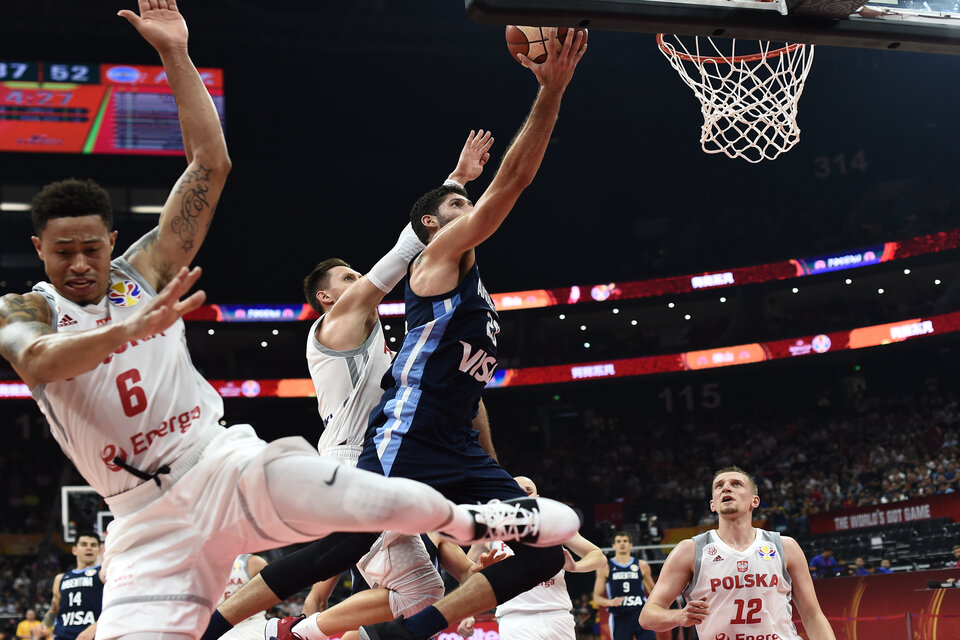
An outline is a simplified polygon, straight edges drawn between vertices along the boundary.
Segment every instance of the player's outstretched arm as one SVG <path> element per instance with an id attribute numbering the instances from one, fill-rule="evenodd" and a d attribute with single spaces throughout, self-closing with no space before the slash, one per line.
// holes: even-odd
<path id="1" fill-rule="evenodd" d="M 523 64 L 535 74 L 541 86 L 529 115 L 506 152 L 496 175 L 472 212 L 450 223 L 434 237 L 424 255 L 457 260 L 464 252 L 477 246 L 493 234 L 509 213 L 521 193 L 532 181 L 540 166 L 555 125 L 563 93 L 586 49 L 585 35 L 581 32 L 566 45 L 561 45 L 553 27 L 548 44 L 550 54 L 545 62 L 536 64 L 523 56 Z"/>
<path id="2" fill-rule="evenodd" d="M 459 156 L 458 163 L 453 172 L 448 176 L 447 180 L 455 182 L 461 186 L 464 186 L 481 175 L 484 167 L 489 160 L 490 156 L 489 150 L 494 142 L 491 132 L 481 129 L 477 131 L 471 130 Z"/>
<path id="3" fill-rule="evenodd" d="M 41 621 L 45 632 L 40 635 L 48 636 L 52 635 L 52 631 L 55 623 L 60 603 L 60 583 L 63 577 L 62 573 L 55 575 L 52 590 L 52 596 L 49 608 Z"/>
<path id="4" fill-rule="evenodd" d="M 186 23 L 177 8 L 175 0 L 139 0 L 139 14 L 129 10 L 122 10 L 117 14 L 129 21 L 159 54 L 170 86 L 176 100 L 188 165 L 169 196 L 163 208 L 158 226 L 130 247 L 124 255 L 158 292 L 163 289 L 181 266 L 189 266 L 205 237 L 231 166 L 218 114 L 203 81 L 189 56 L 187 47 L 188 33 Z"/>
<path id="5" fill-rule="evenodd" d="M 835 640 L 835 635 L 833 630 L 820 607 L 812 579 L 805 556 L 799 545 L 793 538 L 782 536 L 781 540 L 783 544 L 786 566 L 792 580 L 792 596 L 802 620 L 807 636 L 810 640 Z"/>
<path id="6" fill-rule="evenodd" d="M 683 609 L 670 609 L 670 607 L 692 578 L 695 549 L 693 540 L 684 540 L 668 555 L 660 574 L 659 578 L 641 612 L 639 622 L 643 628 L 655 631 L 665 631 L 679 626 L 688 627 L 702 622 L 709 611 L 706 600 L 695 600 L 687 603 Z"/>
<path id="7" fill-rule="evenodd" d="M 376 310 L 382 299 L 405 277 L 409 261 L 425 248 L 409 224 L 403 230 L 393 248 L 378 261 L 369 272 L 346 290 L 328 311 L 317 335 L 318 341 L 329 349 L 346 350 L 359 347 L 366 341 L 376 321 Z M 463 186 L 480 176 L 489 157 L 489 150 L 494 140 L 489 132 L 471 130 L 459 156 L 457 166 L 448 178 Z"/>
<path id="8" fill-rule="evenodd" d="M 167 288 L 126 320 L 85 331 L 58 333 L 50 326 L 52 313 L 46 300 L 38 294 L 29 293 L 24 295 L 10 294 L 0 299 L 0 355 L 7 359 L 24 382 L 32 388 L 39 384 L 71 378 L 91 370 L 116 350 L 129 342 L 159 333 L 167 328 L 183 315 L 199 307 L 205 299 L 205 294 L 199 290 L 183 300 L 179 300 L 193 285 L 200 276 L 199 267 L 189 271 L 184 267 L 174 277 Z"/>
<path id="9" fill-rule="evenodd" d="M 599 570 L 608 565 L 607 564 L 606 558 L 601 549 L 578 533 L 576 536 L 565 542 L 563 546 L 569 549 L 581 558 L 574 562 L 572 556 L 565 550 L 565 560 L 564 570 L 577 573 L 584 573 Z"/>

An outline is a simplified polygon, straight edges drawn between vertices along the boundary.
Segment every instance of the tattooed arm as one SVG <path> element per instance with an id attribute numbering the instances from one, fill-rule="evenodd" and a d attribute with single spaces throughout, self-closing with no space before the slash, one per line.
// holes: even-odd
<path id="1" fill-rule="evenodd" d="M 0 353 L 11 365 L 24 382 L 32 389 L 38 384 L 71 378 L 91 370 L 117 349 L 133 340 L 138 340 L 165 330 L 184 314 L 200 306 L 205 299 L 205 294 L 199 290 L 183 300 L 178 299 L 189 290 L 200 276 L 199 267 L 189 271 L 184 266 L 170 281 L 164 291 L 147 302 L 139 311 L 123 321 L 88 330 L 59 333 L 51 326 L 52 312 L 46 300 L 37 293 L 11 294 L 0 297 Z"/>
<path id="2" fill-rule="evenodd" d="M 187 27 L 173 0 L 139 0 L 140 15 L 126 10 L 120 12 L 159 53 L 171 88 L 176 100 L 188 165 L 166 201 L 157 227 L 131 246 L 124 255 L 157 291 L 161 290 L 181 267 L 191 263 L 205 237 L 231 166 L 219 118 L 212 100 L 187 51 Z"/>

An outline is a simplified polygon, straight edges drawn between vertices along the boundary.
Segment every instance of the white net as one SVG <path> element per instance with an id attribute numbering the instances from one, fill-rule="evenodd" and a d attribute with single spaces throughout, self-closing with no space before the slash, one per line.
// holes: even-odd
<path id="1" fill-rule="evenodd" d="M 663 53 L 701 102 L 704 121 L 701 133 L 702 148 L 707 153 L 722 153 L 732 158 L 742 158 L 752 163 L 773 159 L 792 148 L 799 141 L 800 129 L 797 121 L 798 101 L 813 59 L 814 46 L 795 43 L 779 43 L 777 47 L 768 41 L 745 41 L 658 34 L 657 41 Z"/>

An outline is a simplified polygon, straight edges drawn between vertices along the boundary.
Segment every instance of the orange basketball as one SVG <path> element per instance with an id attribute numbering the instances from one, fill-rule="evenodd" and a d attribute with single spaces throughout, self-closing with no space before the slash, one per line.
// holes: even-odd
<path id="1" fill-rule="evenodd" d="M 534 62 L 541 63 L 545 61 L 548 55 L 546 45 L 549 38 L 549 27 L 514 26 L 506 26 L 505 33 L 507 45 L 513 59 L 518 61 L 517 54 L 524 54 Z M 568 28 L 558 28 L 558 40 L 563 43 L 569 30 Z M 575 31 L 587 33 L 585 29 L 576 28 Z"/>

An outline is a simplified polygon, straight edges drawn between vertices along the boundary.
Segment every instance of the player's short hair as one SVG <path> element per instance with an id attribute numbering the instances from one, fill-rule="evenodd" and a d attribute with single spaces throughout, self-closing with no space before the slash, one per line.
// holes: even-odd
<path id="1" fill-rule="evenodd" d="M 341 266 L 352 268 L 348 263 L 341 259 L 337 258 L 329 258 L 316 265 L 312 271 L 304 278 L 304 294 L 307 302 L 317 313 L 322 315 L 324 311 L 322 307 L 316 299 L 316 293 L 329 285 L 329 280 L 328 273 L 333 267 Z"/>
<path id="2" fill-rule="evenodd" d="M 467 191 L 461 186 L 450 184 L 446 184 L 422 195 L 413 205 L 410 215 L 410 222 L 413 229 L 421 241 L 426 244 L 429 239 L 429 233 L 422 221 L 423 215 L 437 215 L 439 207 L 443 200 L 448 194 L 453 193 L 468 197 Z"/>
<path id="3" fill-rule="evenodd" d="M 713 483 L 720 474 L 731 472 L 739 473 L 745 476 L 749 482 L 754 495 L 759 495 L 758 485 L 754 477 L 745 470 L 738 466 L 732 465 L 717 470 L 713 475 L 711 483 L 711 490 L 712 492 Z"/>
<path id="4" fill-rule="evenodd" d="M 64 180 L 48 184 L 33 198 L 31 206 L 32 221 L 36 235 L 40 235 L 46 227 L 49 220 L 56 218 L 95 215 L 100 217 L 109 232 L 113 230 L 113 213 L 108 194 L 102 187 L 92 180 L 80 180 L 72 177 Z"/>
<path id="5" fill-rule="evenodd" d="M 620 530 L 622 531 L 617 531 L 612 534 L 611 539 L 611 544 L 613 544 L 618 537 L 626 537 L 632 544 L 632 536 L 628 532 Z"/>
<path id="6" fill-rule="evenodd" d="M 80 539 L 84 537 L 96 539 L 98 546 L 101 544 L 101 539 L 99 535 L 95 532 L 91 530 L 87 530 L 76 533 L 74 545 L 78 544 Z"/>

